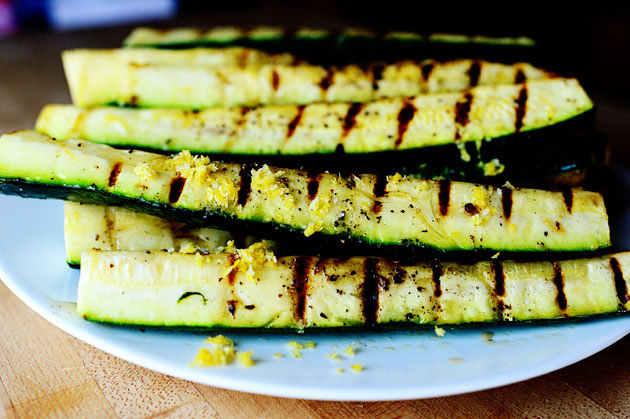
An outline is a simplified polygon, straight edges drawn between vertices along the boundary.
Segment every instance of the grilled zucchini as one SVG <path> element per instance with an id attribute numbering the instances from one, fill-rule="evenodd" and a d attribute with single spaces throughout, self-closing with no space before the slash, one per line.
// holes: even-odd
<path id="1" fill-rule="evenodd" d="M 125 250 L 169 250 L 183 253 L 196 251 L 213 252 L 228 245 L 229 241 L 233 240 L 236 247 L 247 247 L 258 240 L 253 237 L 235 234 L 226 231 L 188 226 L 184 224 L 118 207 L 81 204 L 67 201 L 64 205 L 64 232 L 67 260 L 71 266 L 79 266 L 82 252 L 91 249 L 114 251 Z"/>
<path id="2" fill-rule="evenodd" d="M 551 77 L 549 73 L 524 63 L 508 65 L 481 61 L 461 60 L 442 63 L 428 60 L 421 63 L 408 61 L 389 65 L 375 65 L 364 67 L 353 65 L 340 68 L 328 68 L 312 65 L 281 65 L 273 64 L 221 67 L 205 65 L 154 64 L 136 64 L 117 59 L 101 60 L 98 66 L 92 66 L 92 55 L 102 57 L 103 51 L 64 51 L 63 58 L 64 68 L 74 104 L 85 107 L 112 104 L 147 107 L 175 107 L 198 109 L 219 106 L 253 106 L 271 104 L 306 104 L 316 102 L 363 102 L 386 97 L 406 97 L 427 93 L 459 91 L 478 85 L 504 84 Z"/>
<path id="3" fill-rule="evenodd" d="M 197 113 L 176 109 L 133 109 L 109 107 L 86 109 L 70 105 L 47 105 L 41 112 L 36 124 L 37 130 L 59 139 L 78 138 L 117 146 L 172 151 L 190 150 L 202 154 L 282 155 L 333 154 L 342 152 L 356 154 L 415 149 L 488 140 L 544 128 L 575 117 L 594 108 L 591 101 L 576 79 L 532 80 L 520 85 L 480 86 L 461 93 L 446 93 L 420 96 L 404 99 L 383 99 L 363 104 L 317 103 L 306 106 L 266 106 L 253 109 L 246 108 L 208 109 Z"/>
<path id="4" fill-rule="evenodd" d="M 328 328 L 398 323 L 426 325 L 545 320 L 579 317 L 627 311 L 630 307 L 627 282 L 623 273 L 630 271 L 630 253 L 619 253 L 595 258 L 545 262 L 484 261 L 472 265 L 437 261 L 406 265 L 384 259 L 356 257 L 345 260 L 308 257 L 262 258 L 246 265 L 234 254 L 194 255 L 172 254 L 164 252 L 110 252 L 88 251 L 83 254 L 78 294 L 78 313 L 88 320 L 130 325 L 253 328 Z"/>
<path id="5" fill-rule="evenodd" d="M 349 28 L 339 31 L 306 28 L 292 29 L 268 27 L 257 27 L 249 29 L 232 27 L 217 27 L 205 30 L 192 28 L 179 28 L 164 30 L 148 28 L 137 28 L 123 41 L 126 47 L 146 47 L 176 49 L 182 49 L 194 47 L 225 47 L 235 45 L 260 49 L 272 52 L 289 51 L 299 56 L 318 63 L 333 64 L 362 63 L 374 61 L 376 56 L 380 60 L 393 61 L 423 58 L 451 59 L 461 57 L 500 60 L 507 62 L 536 58 L 535 41 L 526 37 L 492 37 L 437 33 L 425 35 L 409 32 L 398 32 L 376 33 L 362 29 Z"/>
<path id="6" fill-rule="evenodd" d="M 89 203 L 118 205 L 179 221 L 228 229 L 241 228 L 249 234 L 289 233 L 290 237 L 317 236 L 332 239 L 342 247 L 357 242 L 380 246 L 389 245 L 416 249 L 425 247 L 447 250 L 487 249 L 513 251 L 590 250 L 610 246 L 610 237 L 606 211 L 601 194 L 577 190 L 554 192 L 530 189 L 497 188 L 457 182 L 424 180 L 399 176 L 358 175 L 346 178 L 332 173 L 310 174 L 304 171 L 214 162 L 185 153 L 170 157 L 139 151 L 123 150 L 79 140 L 57 141 L 35 131 L 22 131 L 0 136 L 0 192 L 25 196 L 64 199 Z"/>

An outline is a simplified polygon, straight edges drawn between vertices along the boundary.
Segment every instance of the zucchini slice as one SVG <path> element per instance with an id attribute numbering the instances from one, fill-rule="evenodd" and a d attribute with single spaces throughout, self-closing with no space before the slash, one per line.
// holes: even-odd
<path id="1" fill-rule="evenodd" d="M 446 93 L 426 95 L 403 99 L 383 99 L 363 104 L 317 103 L 304 106 L 267 106 L 256 108 L 214 108 L 195 113 L 179 109 L 138 109 L 107 107 L 86 109 L 70 105 L 49 105 L 43 108 L 36 123 L 37 130 L 59 139 L 78 138 L 118 146 L 177 152 L 184 149 L 203 154 L 263 155 L 267 156 L 292 155 L 359 154 L 460 144 L 467 142 L 479 142 L 544 128 L 575 117 L 593 109 L 593 103 L 576 79 L 530 80 L 520 85 L 480 86 L 461 93 Z"/>
<path id="2" fill-rule="evenodd" d="M 215 27 L 210 29 L 182 28 L 164 30 L 141 27 L 134 30 L 124 41 L 125 47 L 146 47 L 176 49 L 182 49 L 196 47 L 225 47 L 236 45 L 274 52 L 289 51 L 299 56 L 318 63 L 339 64 L 374 61 L 375 57 L 391 62 L 406 59 L 415 59 L 429 57 L 441 59 L 449 59 L 461 57 L 501 60 L 506 62 L 534 58 L 537 52 L 535 40 L 525 37 L 495 37 L 455 34 L 437 33 L 426 35 L 410 32 L 395 31 L 380 33 L 359 29 L 348 28 L 340 31 L 331 31 L 323 29 L 301 28 L 295 29 L 271 27 L 240 28 L 236 27 Z"/>
<path id="3" fill-rule="evenodd" d="M 362 175 L 346 177 L 330 173 L 315 174 L 293 169 L 283 169 L 216 162 L 184 152 L 172 157 L 132 150 L 121 150 L 80 140 L 58 141 L 34 131 L 21 131 L 0 136 L 0 192 L 43 198 L 59 198 L 87 203 L 117 205 L 179 221 L 231 230 L 241 228 L 249 234 L 293 233 L 292 238 L 317 234 L 322 239 L 327 237 L 342 247 L 353 243 L 447 250 L 489 249 L 510 251 L 589 250 L 610 246 L 610 235 L 606 210 L 601 194 L 578 190 L 555 192 L 532 189 L 498 188 L 459 182 L 431 181 L 399 176 Z"/>
<path id="4" fill-rule="evenodd" d="M 167 250 L 184 253 L 199 251 L 207 253 L 214 252 L 227 246 L 230 240 L 234 240 L 234 246 L 239 248 L 246 247 L 258 240 L 253 237 L 235 234 L 226 231 L 191 226 L 150 215 L 118 207 L 90 205 L 66 201 L 64 205 L 64 232 L 67 261 L 71 266 L 79 266 L 82 252 L 91 249 L 114 251 L 127 250 Z"/>
<path id="5" fill-rule="evenodd" d="M 549 320 L 625 312 L 630 308 L 628 286 L 624 273 L 630 272 L 630 252 L 620 253 L 594 258 L 547 262 L 484 261 L 472 265 L 437 261 L 405 265 L 385 259 L 357 257 L 344 260 L 312 257 L 287 257 L 246 265 L 233 254 L 194 255 L 172 254 L 164 252 L 110 252 L 88 251 L 83 254 L 78 293 L 78 313 L 88 320 L 129 325 L 252 328 L 329 328 L 399 323 L 424 325 Z"/>
<path id="6" fill-rule="evenodd" d="M 245 66 L 223 66 L 179 64 L 141 64 L 131 63 L 115 58 L 99 60 L 99 66 L 93 66 L 93 55 L 102 58 L 105 53 L 98 50 L 65 51 L 62 57 L 73 104 L 86 107 L 112 104 L 147 107 L 175 107 L 197 109 L 220 106 L 253 106 L 271 104 L 306 104 L 316 102 L 363 102 L 386 97 L 406 97 L 427 93 L 459 91 L 478 85 L 507 84 L 534 79 L 550 78 L 554 75 L 525 63 L 507 65 L 482 61 L 462 60 L 441 63 L 430 60 L 421 63 L 408 61 L 387 65 L 378 64 L 365 67 L 354 65 L 338 68 L 329 68 L 307 64 L 291 65 L 268 64 Z"/>

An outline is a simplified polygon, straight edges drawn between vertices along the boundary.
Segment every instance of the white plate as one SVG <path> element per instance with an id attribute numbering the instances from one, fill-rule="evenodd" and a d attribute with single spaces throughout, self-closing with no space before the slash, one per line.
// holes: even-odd
<path id="1" fill-rule="evenodd" d="M 188 367 L 207 334 L 189 332 L 117 327 L 86 322 L 74 312 L 78 271 L 65 266 L 62 230 L 62 204 L 57 201 L 28 200 L 16 197 L 0 196 L 0 276 L 11 290 L 30 307 L 53 324 L 89 344 L 126 360 L 162 373 L 197 382 L 230 389 L 269 395 L 310 399 L 343 400 L 392 400 L 443 396 L 490 388 L 531 378 L 563 367 L 585 358 L 617 341 L 630 331 L 630 317 L 626 316 L 574 323 L 562 322 L 553 324 L 446 329 L 446 335 L 439 339 L 432 330 L 413 330 L 318 333 L 311 334 L 234 332 L 226 333 L 243 350 L 253 349 L 258 364 L 252 368 L 242 368 L 237 364 L 225 367 L 200 369 Z M 291 340 L 316 342 L 315 350 L 304 350 L 302 359 L 291 358 L 284 345 Z M 614 232 L 623 231 L 621 245 L 628 248 L 628 220 L 623 219 Z M 355 358 L 344 357 L 341 350 L 354 342 L 359 344 Z M 337 346 L 343 362 L 334 362 L 324 356 L 332 352 L 332 344 Z M 366 369 L 360 373 L 351 372 L 350 364 L 361 363 Z M 273 354 L 283 353 L 284 357 L 277 359 Z M 490 341 L 486 332 L 495 334 Z M 335 372 L 337 368 L 344 368 L 344 373 Z"/>

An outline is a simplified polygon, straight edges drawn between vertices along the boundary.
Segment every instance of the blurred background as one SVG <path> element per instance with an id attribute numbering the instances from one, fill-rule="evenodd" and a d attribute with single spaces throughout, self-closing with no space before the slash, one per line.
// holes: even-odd
<path id="1" fill-rule="evenodd" d="M 545 59 L 540 66 L 573 74 L 577 76 L 598 104 L 598 125 L 611 137 L 614 154 L 626 156 L 630 164 L 630 146 L 626 138 L 630 123 L 630 82 L 627 74 L 630 67 L 630 4 L 614 5 L 610 2 L 591 2 L 585 7 L 576 3 L 559 4 L 547 1 L 509 2 L 425 2 L 392 0 L 376 3 L 354 0 L 283 1 L 279 0 L 241 0 L 237 2 L 217 2 L 180 0 L 0 0 L 0 132 L 32 127 L 41 106 L 53 102 L 70 102 L 58 54 L 64 49 L 83 47 L 108 48 L 119 46 L 131 29 L 139 24 L 158 27 L 190 26 L 203 27 L 234 25 L 240 26 L 267 25 L 337 29 L 348 26 L 380 30 L 404 30 L 422 33 L 445 32 L 476 35 L 511 36 L 528 36 L 536 40 Z"/>

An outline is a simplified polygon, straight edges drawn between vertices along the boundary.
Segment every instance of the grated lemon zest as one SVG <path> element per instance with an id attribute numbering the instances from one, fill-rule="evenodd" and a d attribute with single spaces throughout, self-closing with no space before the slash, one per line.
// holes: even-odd
<path id="1" fill-rule="evenodd" d="M 354 364 L 349 368 L 351 368 L 353 372 L 358 372 L 356 373 L 363 371 L 363 365 L 361 364 Z"/>
<path id="2" fill-rule="evenodd" d="M 254 366 L 256 362 L 252 359 L 253 350 L 248 350 L 250 351 L 242 352 L 237 352 L 236 357 L 240 362 L 243 367 L 249 367 Z"/>

